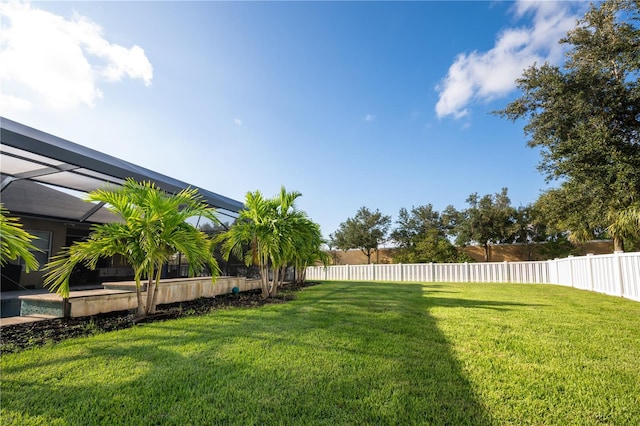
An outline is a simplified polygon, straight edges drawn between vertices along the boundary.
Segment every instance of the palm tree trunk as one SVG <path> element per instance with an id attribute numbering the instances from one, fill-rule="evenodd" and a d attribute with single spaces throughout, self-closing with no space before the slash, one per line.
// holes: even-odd
<path id="1" fill-rule="evenodd" d="M 260 268 L 261 276 L 262 298 L 266 300 L 269 296 L 269 284 L 268 269 L 265 265 L 261 265 Z"/>
<path id="2" fill-rule="evenodd" d="M 624 245 L 623 238 L 619 236 L 614 236 L 613 240 L 614 246 L 614 252 L 616 251 L 623 252 L 624 250 Z"/>
<path id="3" fill-rule="evenodd" d="M 158 290 L 158 288 L 161 277 L 161 268 L 158 268 L 155 279 L 155 283 L 153 293 L 152 302 L 150 307 L 149 308 L 149 313 L 151 314 L 155 314 L 156 312 Z"/>
<path id="4" fill-rule="evenodd" d="M 280 277 L 278 286 L 281 287 L 283 286 L 286 275 L 286 271 L 287 269 L 286 265 L 282 267 L 280 273 Z"/>
<path id="5" fill-rule="evenodd" d="M 270 297 L 274 297 L 277 295 L 277 291 L 279 279 L 280 268 L 274 268 L 273 273 L 274 273 L 272 285 L 270 289 L 269 295 Z"/>
<path id="6" fill-rule="evenodd" d="M 145 308 L 142 295 L 140 277 L 136 275 L 135 281 L 136 279 L 136 294 L 138 306 L 137 311 L 137 317 L 144 317 L 145 315 Z"/>
<path id="7" fill-rule="evenodd" d="M 148 275 L 147 291 L 146 298 L 145 314 L 147 315 L 150 314 L 150 309 L 152 301 L 153 296 L 152 291 L 153 291 L 154 283 L 153 276 L 154 278 L 153 269 L 152 267 Z"/>

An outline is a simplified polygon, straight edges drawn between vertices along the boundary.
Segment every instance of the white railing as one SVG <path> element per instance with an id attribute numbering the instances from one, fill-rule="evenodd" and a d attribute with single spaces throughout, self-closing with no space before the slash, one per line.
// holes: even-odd
<path id="1" fill-rule="evenodd" d="M 448 264 L 433 263 L 421 264 L 385 264 L 318 266 L 307 268 L 306 275 L 307 280 L 346 281 L 387 281 L 410 282 L 462 282 L 558 284 L 601 293 L 618 296 L 640 301 L 640 252 L 634 253 L 617 253 L 605 255 L 592 255 L 534 262 L 452 263 Z"/>

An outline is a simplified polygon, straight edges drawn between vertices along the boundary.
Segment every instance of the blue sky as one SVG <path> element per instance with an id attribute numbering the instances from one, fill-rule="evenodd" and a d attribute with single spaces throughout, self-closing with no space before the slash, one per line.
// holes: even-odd
<path id="1" fill-rule="evenodd" d="M 536 167 L 540 154 L 527 147 L 522 122 L 512 123 L 490 113 L 518 96 L 514 81 L 533 61 L 560 63 L 563 54 L 557 42 L 584 12 L 585 2 L 456 1 L 424 2 L 45 2 L 0 3 L 2 22 L 0 34 L 0 107 L 2 116 L 241 201 L 247 191 L 261 190 L 267 196 L 276 195 L 281 185 L 304 194 L 297 203 L 328 235 L 363 205 L 397 218 L 399 209 L 431 203 L 439 211 L 451 204 L 462 210 L 469 193 L 492 194 L 507 186 L 514 207 L 534 202 L 546 185 Z"/>

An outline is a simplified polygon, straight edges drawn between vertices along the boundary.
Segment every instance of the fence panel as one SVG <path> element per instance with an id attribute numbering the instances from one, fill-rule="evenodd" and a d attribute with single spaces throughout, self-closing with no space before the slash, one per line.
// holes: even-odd
<path id="1" fill-rule="evenodd" d="M 619 273 L 617 273 L 615 263 L 617 260 L 614 255 L 596 257 L 594 256 L 589 256 L 590 264 L 590 269 L 592 280 L 591 287 L 587 289 L 589 290 L 611 295 L 622 296 L 622 294 L 619 279 Z M 584 288 L 584 286 L 579 286 L 579 288 Z"/>
<path id="2" fill-rule="evenodd" d="M 337 265 L 326 267 L 319 266 L 307 268 L 307 280 L 370 281 L 439 282 L 524 283 L 557 284 L 632 299 L 640 302 L 640 253 L 615 253 L 610 255 L 592 255 L 539 262 L 466 263 L 458 264 L 438 264 L 434 263 L 422 264 Z"/>
<path id="3" fill-rule="evenodd" d="M 619 262 L 620 260 L 620 273 L 623 284 L 623 292 L 622 296 L 633 300 L 640 301 L 640 255 L 634 256 L 631 254 L 620 255 Z"/>
<path id="4" fill-rule="evenodd" d="M 516 283 L 548 283 L 550 274 L 548 261 L 536 261 L 534 262 L 511 262 L 507 264 L 509 277 L 509 282 Z"/>
<path id="5" fill-rule="evenodd" d="M 375 280 L 380 281 L 403 281 L 401 271 L 401 264 L 378 264 L 374 266 L 375 276 Z"/>
<path id="6" fill-rule="evenodd" d="M 573 287 L 585 290 L 591 290 L 591 285 L 589 281 L 589 276 L 588 272 L 590 261 L 587 257 L 570 257 L 570 263 L 572 282 Z M 590 258 L 594 256 L 588 256 Z"/>

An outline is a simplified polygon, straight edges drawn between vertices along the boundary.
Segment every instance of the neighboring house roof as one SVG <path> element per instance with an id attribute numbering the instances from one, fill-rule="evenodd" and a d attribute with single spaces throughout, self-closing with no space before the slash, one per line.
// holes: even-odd
<path id="1" fill-rule="evenodd" d="M 41 184 L 83 192 L 88 192 L 109 184 L 121 185 L 125 179 L 132 178 L 138 181 L 152 181 L 161 189 L 169 193 L 176 193 L 188 187 L 196 188 L 205 201 L 221 213 L 232 217 L 245 206 L 240 202 L 153 171 L 10 120 L 0 116 L 0 149 L 2 173 L 1 192 L 0 200 L 10 212 L 63 218 L 81 221 L 98 222 L 108 221 L 101 206 L 82 202 L 77 198 L 46 187 Z"/>

